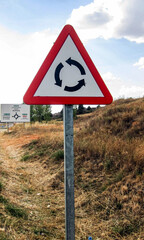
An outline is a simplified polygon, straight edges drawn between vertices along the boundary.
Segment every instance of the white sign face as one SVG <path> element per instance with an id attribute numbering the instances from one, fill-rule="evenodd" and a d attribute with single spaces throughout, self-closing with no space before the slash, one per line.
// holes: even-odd
<path id="1" fill-rule="evenodd" d="M 35 96 L 71 96 L 69 97 L 75 96 L 80 97 L 78 96 L 85 97 L 103 97 L 103 94 L 82 57 L 70 36 L 68 36 L 60 50 L 49 69 L 47 73 L 44 77 L 42 81 L 34 95 Z"/>
<path id="2" fill-rule="evenodd" d="M 30 122 L 30 106 L 23 104 L 1 104 L 1 122 Z"/>

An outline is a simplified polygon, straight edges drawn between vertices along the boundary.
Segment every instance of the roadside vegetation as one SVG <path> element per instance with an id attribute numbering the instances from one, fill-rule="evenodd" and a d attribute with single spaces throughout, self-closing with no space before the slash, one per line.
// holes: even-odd
<path id="1" fill-rule="evenodd" d="M 78 115 L 74 122 L 74 144 L 75 166 L 75 208 L 76 240 L 87 240 L 89 235 L 95 240 L 144 240 L 144 98 L 139 99 L 120 99 L 105 107 L 99 107 L 90 113 L 82 115 Z M 54 120 L 47 123 L 37 123 L 24 125 L 15 125 L 10 132 L 1 134 L 0 187 L 0 240 L 17 240 L 65 239 L 64 189 L 64 162 L 63 139 L 63 122 Z"/>

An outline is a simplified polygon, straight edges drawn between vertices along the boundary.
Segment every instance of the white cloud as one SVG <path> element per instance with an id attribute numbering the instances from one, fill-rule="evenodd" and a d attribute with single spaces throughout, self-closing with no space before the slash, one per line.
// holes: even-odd
<path id="1" fill-rule="evenodd" d="M 144 87 L 134 85 L 129 87 L 127 86 L 122 86 L 119 92 L 120 96 L 124 96 L 126 98 L 131 98 L 129 97 L 136 98 L 144 97 Z"/>
<path id="2" fill-rule="evenodd" d="M 144 69 L 144 57 L 142 57 L 138 60 L 139 61 L 135 63 L 134 66 L 136 66 L 140 69 Z"/>
<path id="3" fill-rule="evenodd" d="M 135 41 L 139 43 L 144 41 L 144 19 L 143 15 L 144 11 L 144 1 L 140 0 L 103 0 L 99 1 L 95 0 L 93 2 L 85 6 L 82 6 L 77 9 L 73 10 L 70 17 L 67 21 L 67 23 L 71 24 L 75 27 L 79 34 L 82 39 L 86 40 L 95 38 L 102 37 L 106 39 L 111 38 L 125 38 L 131 41 Z"/>
<path id="4" fill-rule="evenodd" d="M 123 83 L 122 82 L 120 78 L 115 76 L 110 72 L 108 72 L 103 74 L 102 73 L 102 77 L 106 85 L 114 99 L 116 99 L 120 96 L 119 91 Z"/>
<path id="5" fill-rule="evenodd" d="M 117 31 L 120 36 L 123 36 L 128 39 L 131 40 L 138 42 L 144 42 L 144 14 L 143 16 L 144 10 L 144 1 L 138 0 L 126 0 L 128 1 L 123 1 L 123 8 L 122 6 L 123 13 L 123 17 L 120 25 L 118 26 Z"/>
<path id="6" fill-rule="evenodd" d="M 144 95 L 144 87 L 139 86 L 135 85 L 130 85 L 130 86 L 125 84 L 119 77 L 114 76 L 111 72 L 108 72 L 104 74 L 103 73 L 102 77 L 105 83 L 114 99 L 117 99 L 121 97 L 124 98 L 131 98 L 129 97 L 136 98 L 143 97 Z"/>
<path id="7" fill-rule="evenodd" d="M 16 32 L 12 32 L 0 26 L 0 80 L 1 84 L 0 91 L 0 103 L 21 103 L 23 100 L 23 96 L 28 87 L 39 69 L 42 63 L 49 51 L 52 45 L 56 38 L 57 34 L 53 33 L 49 30 L 48 30 L 27 35 L 22 35 Z"/>

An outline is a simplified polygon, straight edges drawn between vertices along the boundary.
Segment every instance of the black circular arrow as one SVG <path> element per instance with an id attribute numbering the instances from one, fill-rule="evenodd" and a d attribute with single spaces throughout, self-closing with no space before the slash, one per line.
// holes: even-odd
<path id="1" fill-rule="evenodd" d="M 82 65 L 78 62 L 75 60 L 71 59 L 71 56 L 70 58 L 65 61 L 71 66 L 71 65 L 75 65 L 78 69 L 79 67 L 79 69 L 81 73 L 81 75 L 85 75 L 86 74 L 84 69 Z"/>
<path id="2" fill-rule="evenodd" d="M 61 69 L 64 67 L 62 63 L 61 63 L 56 67 L 55 74 L 55 81 L 57 82 L 54 84 L 60 87 L 62 86 L 62 80 L 60 80 L 60 77 L 59 77 Z"/>
<path id="3" fill-rule="evenodd" d="M 85 86 L 85 82 L 83 78 L 82 80 L 79 80 L 77 85 L 71 87 L 67 86 L 65 86 L 64 91 L 73 92 L 78 90 L 83 86 Z"/>
<path id="4" fill-rule="evenodd" d="M 54 74 L 55 78 L 55 85 L 59 86 L 60 88 L 62 85 L 62 80 L 60 78 L 60 72 L 64 66 L 62 63 L 59 63 L 58 66 L 57 66 Z M 85 86 L 85 82 L 84 79 L 80 79 L 82 80 L 79 80 L 77 85 L 73 86 L 69 87 L 71 86 L 65 86 L 64 91 L 73 92 L 77 91 L 78 90 L 82 87 Z M 78 62 L 75 60 L 74 60 L 70 58 L 72 57 L 68 58 L 65 62 L 69 64 L 70 66 L 73 65 L 75 66 L 80 70 L 81 74 L 81 75 L 85 75 L 86 74 L 84 69 L 82 65 Z"/>

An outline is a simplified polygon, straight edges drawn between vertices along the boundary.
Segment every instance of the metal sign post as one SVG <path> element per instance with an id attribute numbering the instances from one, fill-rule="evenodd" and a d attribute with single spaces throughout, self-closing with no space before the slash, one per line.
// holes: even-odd
<path id="1" fill-rule="evenodd" d="M 64 105 L 64 109 L 63 113 L 64 119 L 64 170 L 65 190 L 65 226 L 66 236 L 66 240 L 75 240 L 75 217 L 74 198 L 74 160 L 73 141 L 73 105 Z"/>

